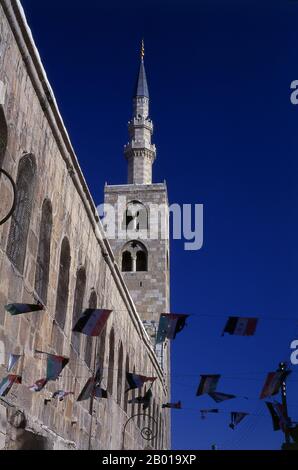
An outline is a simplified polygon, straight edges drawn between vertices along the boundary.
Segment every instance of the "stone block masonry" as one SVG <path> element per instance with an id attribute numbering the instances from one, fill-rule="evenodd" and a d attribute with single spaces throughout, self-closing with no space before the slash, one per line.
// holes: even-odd
<path id="1" fill-rule="evenodd" d="M 165 449 L 170 447 L 169 410 L 161 410 L 161 405 L 169 400 L 169 391 L 164 373 L 159 364 L 154 348 L 141 320 L 129 289 L 122 276 L 110 245 L 104 238 L 95 207 L 64 125 L 21 7 L 18 1 L 0 0 L 0 136 L 6 144 L 0 153 L 0 165 L 10 173 L 25 194 L 12 218 L 0 228 L 0 342 L 5 358 L 4 364 L 0 364 L 0 380 L 6 375 L 6 364 L 10 353 L 22 354 L 15 373 L 22 373 L 22 385 L 13 385 L 9 395 L 0 399 L 0 449 L 101 449 L 142 448 Z M 145 441 L 140 435 L 141 422 L 131 420 L 123 437 L 124 424 L 138 408 L 127 403 L 124 378 L 126 369 L 157 377 L 152 389 L 154 399 L 148 412 L 157 421 L 157 434 L 153 441 Z M 96 296 L 96 305 L 114 310 L 99 340 L 90 340 L 81 334 L 76 339 L 71 333 L 79 302 L 83 310 L 87 307 Z M 36 349 L 67 356 L 71 360 L 56 382 L 49 382 L 41 392 L 32 392 L 27 388 L 45 375 L 45 359 L 35 353 Z M 89 401 L 77 402 L 78 393 L 99 364 L 103 372 L 102 387 L 108 389 L 108 399 L 95 400 L 91 411 Z M 36 303 L 37 299 L 45 303 L 45 311 L 13 316 L 4 311 L 4 305 L 13 302 Z M 75 392 L 63 401 L 45 402 L 57 388 Z M 4 181 L 0 179 L 0 197 L 5 194 Z M 42 230 L 42 220 L 51 228 L 51 232 Z M 11 243 L 13 234 L 17 244 Z"/>

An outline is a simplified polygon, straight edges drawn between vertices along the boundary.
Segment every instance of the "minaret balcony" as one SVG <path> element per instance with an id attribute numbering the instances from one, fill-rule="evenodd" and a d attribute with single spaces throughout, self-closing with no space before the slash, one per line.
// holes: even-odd
<path id="1" fill-rule="evenodd" d="M 153 124 L 152 120 L 141 117 L 137 118 L 138 117 L 134 117 L 130 122 L 129 120 L 128 127 L 130 132 L 134 130 L 136 128 L 145 128 L 151 132 L 152 134 L 153 132 Z"/>
<path id="2" fill-rule="evenodd" d="M 126 158 L 130 158 L 132 156 L 142 155 L 146 155 L 154 160 L 156 156 L 156 148 L 154 144 L 147 144 L 143 142 L 137 142 L 133 141 L 131 142 L 130 142 L 126 145 L 124 145 L 124 154 Z"/>

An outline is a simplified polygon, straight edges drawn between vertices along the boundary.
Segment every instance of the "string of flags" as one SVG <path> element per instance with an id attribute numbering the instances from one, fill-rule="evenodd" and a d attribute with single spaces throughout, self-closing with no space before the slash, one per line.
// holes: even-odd
<path id="1" fill-rule="evenodd" d="M 146 410 L 150 405 L 152 398 L 153 395 L 151 389 L 149 389 L 145 394 L 144 396 L 139 396 L 132 399 L 127 402 L 130 404 L 142 404 L 143 406 L 143 410 Z"/>
<path id="2" fill-rule="evenodd" d="M 14 303 L 10 304 L 4 306 L 5 310 L 14 316 L 15 315 L 40 311 L 44 310 L 44 306 L 40 303 L 36 304 L 29 304 L 17 303 Z"/>
<path id="3" fill-rule="evenodd" d="M 257 318 L 242 317 L 230 316 L 225 326 L 222 335 L 223 337 L 225 333 L 229 333 L 231 335 L 250 336 L 254 335 L 257 326 L 258 320 Z"/>
<path id="4" fill-rule="evenodd" d="M 74 394 L 74 392 L 70 391 L 58 390 L 54 392 L 52 396 L 52 399 L 58 399 L 59 401 L 63 401 L 65 397 L 69 396 Z"/>
<path id="5" fill-rule="evenodd" d="M 206 419 L 207 415 L 210 413 L 219 413 L 219 409 L 201 409 L 200 411 L 201 415 L 201 419 Z"/>
<path id="6" fill-rule="evenodd" d="M 47 381 L 52 380 L 57 380 L 64 367 L 68 364 L 69 360 L 69 358 L 63 356 L 55 355 L 43 351 L 37 350 L 35 350 L 35 353 L 48 355 L 47 356 L 47 366 L 46 377 Z"/>
<path id="7" fill-rule="evenodd" d="M 279 391 L 282 384 L 286 379 L 291 372 L 290 370 L 282 370 L 280 371 L 272 372 L 268 373 L 265 383 L 260 395 L 260 399 L 266 398 L 277 394 Z"/>
<path id="8" fill-rule="evenodd" d="M 271 402 L 265 402 L 266 405 L 268 409 L 272 419 L 273 429 L 274 431 L 281 430 L 282 430 L 284 433 L 289 426 L 290 425 L 289 420 L 286 419 L 286 415 L 285 410 L 283 405 L 275 401 L 273 403 Z"/>
<path id="9" fill-rule="evenodd" d="M 78 332 L 88 336 L 99 336 L 105 325 L 109 317 L 113 310 L 101 309 L 91 309 L 89 308 L 84 311 L 82 316 L 79 319 L 73 329 L 73 332 Z"/>
<path id="10" fill-rule="evenodd" d="M 166 403 L 162 405 L 162 408 L 179 409 L 182 409 L 182 406 L 181 401 L 177 401 L 179 402 L 171 403 Z"/>
<path id="11" fill-rule="evenodd" d="M 15 375 L 11 374 L 3 378 L 3 379 L 0 384 L 0 397 L 6 396 L 9 392 L 13 385 L 14 384 L 21 384 L 22 382 L 22 377 L 18 375 Z"/>
<path id="12" fill-rule="evenodd" d="M 229 427 L 234 430 L 237 425 L 247 416 L 249 415 L 249 413 L 236 411 L 232 411 L 231 413 L 230 411 L 231 421 Z M 200 411 L 201 415 L 201 419 L 206 419 L 207 415 L 210 414 L 217 414 L 221 412 L 219 409 L 215 408 L 210 408 L 212 409 L 201 409 Z"/>
<path id="13" fill-rule="evenodd" d="M 207 375 L 201 375 L 201 379 L 195 396 L 199 396 L 204 394 L 208 394 L 215 402 L 219 403 L 230 399 L 235 398 L 235 395 L 219 392 L 216 391 L 217 386 L 220 378 L 222 376 L 219 374 L 211 374 Z"/>
<path id="14" fill-rule="evenodd" d="M 183 330 L 186 324 L 186 319 L 190 316 L 185 314 L 179 314 L 163 313 L 160 315 L 160 319 L 156 339 L 157 344 L 164 342 L 166 338 L 171 339 L 175 339 L 176 335 Z"/>
<path id="15" fill-rule="evenodd" d="M 100 335 L 112 311 L 107 309 L 92 309 L 88 308 L 82 314 L 75 325 L 72 331 L 93 337 Z M 181 332 L 186 325 L 186 321 L 189 315 L 183 314 L 161 313 L 156 339 L 157 344 L 162 343 L 167 339 L 175 339 L 177 334 Z M 69 358 L 48 353 L 37 349 L 35 353 L 47 355 L 47 363 L 46 376 L 36 382 L 28 388 L 34 392 L 41 392 L 48 382 L 57 380 L 63 370 L 69 362 Z M 152 385 L 158 377 L 153 377 L 127 372 L 126 377 L 127 386 L 125 393 L 137 389 L 141 389 L 146 382 L 151 382 L 151 386 L 145 393 L 128 401 L 131 404 L 142 404 L 145 411 L 152 403 Z M 229 316 L 222 332 L 222 336 L 226 335 L 251 336 L 255 334 L 259 319 L 255 317 L 245 317 Z M 200 375 L 201 377 L 196 396 L 200 396 L 206 394 L 217 403 L 236 398 L 236 395 L 217 391 L 218 382 L 222 378 L 220 374 Z M 290 370 L 280 370 L 268 373 L 260 395 L 260 399 L 269 398 L 277 394 L 291 372 Z M 108 398 L 108 392 L 101 387 L 101 373 L 99 368 L 94 375 L 88 379 L 76 400 L 81 401 L 92 398 Z M 271 416 L 274 431 L 280 430 L 284 432 L 288 429 L 293 429 L 285 411 L 284 406 L 276 401 L 266 401 L 265 404 Z M 5 306 L 5 310 L 13 316 L 33 312 L 44 311 L 44 307 L 41 303 L 33 304 L 13 303 Z M 3 378 L 0 384 L 0 397 L 8 394 L 13 385 L 22 383 L 22 375 L 10 374 Z M 250 413 L 239 411 L 230 412 L 231 420 L 229 427 L 234 430 Z M 61 401 L 75 392 L 59 389 L 52 393 L 51 399 Z M 7 372 L 11 372 L 22 356 L 21 354 L 10 354 L 8 359 Z M 181 401 L 161 404 L 161 409 L 182 409 Z M 202 420 L 210 413 L 217 414 L 221 411 L 217 408 L 200 409 Z"/>
<path id="16" fill-rule="evenodd" d="M 229 425 L 229 426 L 233 431 L 237 425 L 249 414 L 245 412 L 231 412 L 231 422 Z"/>
<path id="17" fill-rule="evenodd" d="M 7 371 L 8 372 L 10 372 L 14 367 L 15 366 L 22 355 L 16 354 L 10 354 L 8 362 Z"/>
<path id="18" fill-rule="evenodd" d="M 150 381 L 153 383 L 156 379 L 156 377 L 149 377 L 142 375 L 140 375 L 133 373 L 126 372 L 126 380 L 128 388 L 125 391 L 126 394 L 129 390 L 137 389 L 135 388 L 141 388 L 144 384 L 145 382 Z"/>

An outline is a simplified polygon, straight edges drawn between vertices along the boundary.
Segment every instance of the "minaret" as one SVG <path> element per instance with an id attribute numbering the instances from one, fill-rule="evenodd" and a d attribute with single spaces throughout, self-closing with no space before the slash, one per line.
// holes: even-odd
<path id="1" fill-rule="evenodd" d="M 133 116 L 129 123 L 130 143 L 125 146 L 125 156 L 128 162 L 128 184 L 111 185 L 105 184 L 105 203 L 113 208 L 116 216 L 116 230 L 109 232 L 109 240 L 114 256 L 141 320 L 150 338 L 158 360 L 164 374 L 164 403 L 170 400 L 170 345 L 167 341 L 162 345 L 155 343 L 160 314 L 170 312 L 170 275 L 169 266 L 170 260 L 169 233 L 169 209 L 166 183 L 152 183 L 152 165 L 156 156 L 155 146 L 151 142 L 153 127 L 152 122 L 149 118 L 149 95 L 144 63 L 144 45 L 142 41 L 140 66 L 133 98 Z M 163 448 L 170 448 L 170 413 L 164 414 L 167 438 Z M 135 350 L 138 370 L 142 369 L 142 364 L 138 363 L 137 353 L 138 349 L 137 345 L 132 345 Z"/>
<path id="2" fill-rule="evenodd" d="M 125 156 L 128 162 L 128 184 L 152 184 L 152 166 L 156 156 L 156 147 L 151 143 L 151 139 L 153 132 L 153 124 L 149 117 L 149 94 L 144 63 L 144 43 L 142 40 L 140 67 L 134 91 L 133 102 L 133 116 L 131 120 L 128 124 L 130 142 L 125 146 L 124 150 Z"/>

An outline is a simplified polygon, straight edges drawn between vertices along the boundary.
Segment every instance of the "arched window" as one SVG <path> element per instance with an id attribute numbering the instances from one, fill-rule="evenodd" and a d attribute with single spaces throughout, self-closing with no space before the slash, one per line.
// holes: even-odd
<path id="1" fill-rule="evenodd" d="M 142 416 L 141 415 L 142 411 L 142 407 L 141 403 L 138 403 L 137 406 L 137 425 L 140 429 L 141 427 L 141 420 Z M 145 386 L 144 391 L 141 389 L 137 389 L 138 396 L 144 396 L 144 395 L 146 392 L 146 388 Z"/>
<path id="2" fill-rule="evenodd" d="M 122 272 L 131 272 L 148 271 L 148 253 L 146 247 L 141 242 L 133 240 L 127 243 L 124 247 L 122 253 Z"/>
<path id="3" fill-rule="evenodd" d="M 99 337 L 100 344 L 99 347 L 98 367 L 98 369 L 99 367 L 102 375 L 104 374 L 104 363 L 105 355 L 106 337 L 106 326 L 105 326 Z"/>
<path id="4" fill-rule="evenodd" d="M 115 340 L 114 329 L 112 328 L 110 333 L 109 340 L 109 353 L 108 372 L 108 376 L 107 389 L 110 395 L 113 395 L 114 375 L 114 354 Z"/>
<path id="5" fill-rule="evenodd" d="M 2 166 L 7 146 L 8 134 L 8 130 L 6 121 L 4 113 L 2 106 L 0 106 L 0 169 Z"/>
<path id="6" fill-rule="evenodd" d="M 85 361 L 88 367 L 91 368 L 92 352 L 93 342 L 93 338 L 89 336 L 86 336 L 85 351 Z M 96 291 L 92 290 L 89 300 L 89 308 L 96 309 L 97 307 L 97 296 Z"/>
<path id="7" fill-rule="evenodd" d="M 122 341 L 120 344 L 118 356 L 118 361 L 117 380 L 117 402 L 121 407 L 122 402 L 123 386 L 123 348 Z"/>
<path id="8" fill-rule="evenodd" d="M 126 357 L 125 372 L 125 379 L 124 381 L 126 385 L 126 373 L 129 372 L 129 358 L 128 353 Z M 127 414 L 128 405 L 128 392 L 124 394 L 124 410 Z M 125 393 L 125 390 L 124 391 Z"/>
<path id="9" fill-rule="evenodd" d="M 122 272 L 131 272 L 132 270 L 132 256 L 130 252 L 128 251 L 124 251 L 122 255 Z"/>
<path id="10" fill-rule="evenodd" d="M 40 226 L 39 237 L 39 241 L 37 259 L 35 277 L 35 289 L 39 297 L 44 304 L 48 303 L 47 302 L 47 298 L 49 277 L 50 259 L 51 236 L 52 230 L 52 208 L 51 203 L 47 198 L 43 203 L 42 210 L 42 214 Z"/>
<path id="11" fill-rule="evenodd" d="M 86 283 L 86 272 L 84 267 L 80 267 L 77 272 L 75 291 L 74 295 L 73 314 L 73 328 L 83 312 L 83 307 L 85 291 Z M 72 343 L 77 352 L 79 353 L 80 340 L 81 336 L 80 333 L 72 332 Z"/>
<path id="12" fill-rule="evenodd" d="M 70 253 L 70 248 L 69 243 L 67 237 L 65 237 L 62 242 L 61 249 L 60 258 L 59 273 L 57 291 L 57 295 L 55 313 L 55 318 L 60 327 L 64 329 L 66 317 L 68 303 L 69 289 L 69 274 L 71 258 Z"/>
<path id="13" fill-rule="evenodd" d="M 29 154 L 21 158 L 19 163 L 16 184 L 17 191 L 16 200 L 16 207 L 11 219 L 11 223 L 7 248 L 7 255 L 20 272 L 22 274 L 23 274 L 29 228 L 30 222 L 35 184 L 36 165 L 33 155 Z"/>
<path id="14" fill-rule="evenodd" d="M 124 226 L 127 231 L 131 231 L 138 232 L 141 230 L 147 230 L 148 226 L 148 215 L 146 207 L 142 203 L 138 201 L 132 201 L 128 203 L 126 211 L 124 217 Z"/>
<path id="15" fill-rule="evenodd" d="M 159 424 L 160 422 L 159 429 L 160 429 L 159 436 L 159 446 L 162 451 L 163 447 L 163 433 L 164 429 L 162 416 L 160 413 L 159 418 Z"/>
<path id="16" fill-rule="evenodd" d="M 147 271 L 147 253 L 144 251 L 140 251 L 142 250 L 136 252 L 136 271 Z"/>
<path id="17" fill-rule="evenodd" d="M 154 420 L 155 418 L 156 424 L 153 424 L 156 426 L 155 431 L 156 435 L 154 441 L 154 448 L 157 449 L 158 449 L 158 437 L 159 431 L 158 414 L 158 404 L 156 404 L 155 409 Z"/>
<path id="18" fill-rule="evenodd" d="M 134 400 L 136 397 L 136 389 L 133 389 L 132 392 L 131 396 L 132 404 L 131 411 L 131 415 L 132 417 L 135 413 L 135 405 Z M 133 371 L 134 375 L 136 370 L 135 367 L 135 366 L 134 366 Z"/>

